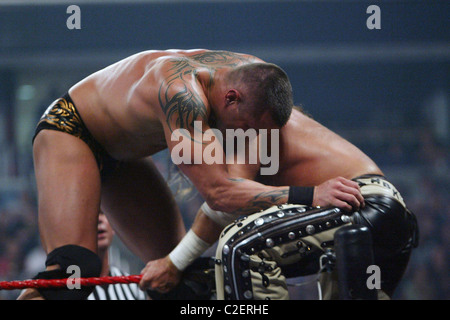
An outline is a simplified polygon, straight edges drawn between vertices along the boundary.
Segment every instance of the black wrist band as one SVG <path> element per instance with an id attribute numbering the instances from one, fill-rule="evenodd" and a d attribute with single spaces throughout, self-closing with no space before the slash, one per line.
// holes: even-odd
<path id="1" fill-rule="evenodd" d="M 314 191 L 314 187 L 306 187 L 294 186 L 290 186 L 289 190 L 288 201 L 289 204 L 299 204 L 312 206 Z"/>

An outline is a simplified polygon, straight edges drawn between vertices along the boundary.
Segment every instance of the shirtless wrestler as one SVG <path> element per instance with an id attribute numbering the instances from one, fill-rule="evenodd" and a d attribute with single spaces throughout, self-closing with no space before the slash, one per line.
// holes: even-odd
<path id="1" fill-rule="evenodd" d="M 33 152 L 39 204 L 39 225 L 42 244 L 47 253 L 46 270 L 38 274 L 37 278 L 66 278 L 71 275 L 65 272 L 69 265 L 80 266 L 82 277 L 98 276 L 101 266 L 96 251 L 96 232 L 100 202 L 114 229 L 127 246 L 144 261 L 160 258 L 168 254 L 186 233 L 176 205 L 168 187 L 152 162 L 150 156 L 166 148 L 172 149 L 177 142 L 170 138 L 175 129 L 186 129 L 193 137 L 194 121 L 200 121 L 205 132 L 211 126 L 218 129 L 280 128 L 287 122 L 292 110 L 292 89 L 286 73 L 279 67 L 252 56 L 224 51 L 194 50 L 144 51 L 126 58 L 87 77 L 69 89 L 68 93 L 56 101 L 47 109 L 37 127 L 33 143 Z M 182 164 L 178 166 L 189 177 L 211 208 L 222 211 L 239 213 L 241 209 L 264 203 L 268 206 L 287 201 L 289 188 L 268 186 L 252 181 L 235 181 L 228 172 L 225 164 Z M 19 299 L 43 298 L 52 299 L 85 299 L 90 290 L 44 289 L 28 289 Z M 201 149 L 220 142 L 214 140 L 201 144 Z"/>
<path id="2" fill-rule="evenodd" d="M 401 196 L 392 184 L 385 179 L 381 170 L 369 157 L 352 144 L 323 126 L 299 110 L 295 108 L 288 122 L 280 131 L 280 161 L 278 174 L 272 175 L 258 176 L 259 165 L 230 165 L 229 172 L 238 177 L 256 180 L 268 185 L 305 186 L 301 189 L 301 203 L 310 206 L 337 207 L 353 213 L 354 222 L 369 226 L 374 238 L 376 262 L 380 265 L 383 273 L 383 288 L 390 297 L 400 280 L 408 262 L 411 250 L 411 241 L 415 230 L 412 214 L 407 210 Z M 193 225 L 183 240 L 168 256 L 148 263 L 142 272 L 141 288 L 151 288 L 159 291 L 166 292 L 177 284 L 181 276 L 181 271 L 218 239 L 221 232 L 237 216 L 212 210 L 205 203 L 199 210 Z M 330 294 L 327 298 L 336 298 L 336 292 Z M 361 194 L 366 198 L 361 200 Z"/>

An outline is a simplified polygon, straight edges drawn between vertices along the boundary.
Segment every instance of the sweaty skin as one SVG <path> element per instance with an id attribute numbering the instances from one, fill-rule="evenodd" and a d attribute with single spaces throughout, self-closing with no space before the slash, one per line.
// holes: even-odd
<path id="1" fill-rule="evenodd" d="M 260 176 L 258 180 L 271 185 L 288 185 L 317 186 L 325 181 L 339 176 L 348 179 L 352 179 L 364 174 L 383 174 L 374 162 L 358 148 L 349 142 L 298 110 L 294 109 L 288 122 L 280 131 L 280 167 L 278 173 L 275 175 Z"/>
<path id="2" fill-rule="evenodd" d="M 207 96 L 210 89 L 212 78 L 217 71 L 235 65 L 257 60 L 244 55 L 211 52 L 204 50 L 169 50 L 167 51 L 148 51 L 139 53 L 116 63 L 91 75 L 71 88 L 69 92 L 86 125 L 92 134 L 113 158 L 120 160 L 145 157 L 167 148 L 171 130 L 176 129 L 175 123 L 179 120 L 179 127 L 189 129 L 193 120 L 207 120 L 211 110 Z M 183 89 L 183 95 L 179 97 L 179 105 L 169 103 L 173 95 L 178 93 L 178 89 Z"/>
<path id="3" fill-rule="evenodd" d="M 47 254 L 61 246 L 72 244 L 97 252 L 97 224 L 100 205 L 108 214 L 108 219 L 123 242 L 144 262 L 163 257 L 183 238 L 185 230 L 181 216 L 168 186 L 152 161 L 151 155 L 166 148 L 171 151 L 178 141 L 171 141 L 171 134 L 178 129 L 186 129 L 193 137 L 194 121 L 200 121 L 204 132 L 210 128 L 210 123 L 220 130 L 241 128 L 268 129 L 278 127 L 267 111 L 255 119 L 247 112 L 245 100 L 250 100 L 251 89 L 232 83 L 227 76 L 238 66 L 265 62 L 253 56 L 223 51 L 195 50 L 168 50 L 164 51 L 145 51 L 124 59 L 87 77 L 69 89 L 69 93 L 86 127 L 95 140 L 114 158 L 121 161 L 120 166 L 103 181 L 93 152 L 85 142 L 73 135 L 56 130 L 41 130 L 34 139 L 33 154 L 39 205 L 39 226 L 42 245 Z M 239 214 L 241 209 L 269 207 L 275 202 L 280 204 L 287 201 L 288 187 L 266 186 L 251 180 L 235 181 L 229 173 L 226 164 L 204 164 L 180 164 L 179 168 L 187 175 L 211 207 L 215 209 Z M 42 298 L 35 289 L 28 289 L 19 299 Z M 208 147 L 220 151 L 219 141 L 214 140 L 207 143 L 201 143 L 201 151 Z M 49 265 L 46 270 L 57 269 L 59 265 Z"/>
<path id="4" fill-rule="evenodd" d="M 364 200 L 360 193 L 358 184 L 350 179 L 366 174 L 383 174 L 377 165 L 359 149 L 349 142 L 298 110 L 294 109 L 288 122 L 280 131 L 280 156 L 279 171 L 274 175 L 258 175 L 260 167 L 258 164 L 254 165 L 229 165 L 229 171 L 233 176 L 248 179 L 254 179 L 268 185 L 315 186 L 312 206 L 335 206 L 347 210 L 355 210 L 364 205 Z M 168 291 L 181 279 L 181 275 L 168 256 L 162 259 L 150 261 L 142 271 L 143 279 L 140 284 L 141 288 L 151 288 L 164 292 Z M 200 208 L 191 229 L 204 241 L 211 244 L 218 239 L 223 228 L 206 216 Z M 256 212 L 248 210 L 248 214 Z"/>
<path id="5" fill-rule="evenodd" d="M 364 204 L 364 200 L 359 192 L 359 185 L 350 179 L 366 174 L 383 174 L 379 167 L 364 153 L 351 143 L 325 127 L 299 110 L 294 108 L 289 121 L 280 131 L 280 163 L 278 172 L 274 175 L 258 175 L 260 168 L 259 164 L 253 165 L 247 165 L 229 164 L 229 171 L 232 175 L 248 179 L 254 179 L 268 185 L 309 186 L 314 186 L 314 193 L 313 206 L 336 206 L 350 211 Z M 200 209 L 192 228 L 203 240 L 212 243 L 216 241 L 222 229 L 217 226 Z"/>
<path id="6" fill-rule="evenodd" d="M 167 147 L 171 149 L 177 142 L 171 142 L 171 133 L 176 129 L 182 128 L 193 132 L 193 121 L 202 121 L 203 132 L 209 128 L 208 122 L 211 112 L 219 114 L 216 126 L 220 129 L 274 127 L 273 123 L 259 119 L 246 118 L 241 115 L 221 120 L 220 113 L 221 95 L 224 88 L 221 80 L 225 74 L 236 66 L 263 61 L 253 56 L 222 51 L 194 50 L 169 50 L 167 51 L 149 51 L 136 54 L 91 75 L 70 89 L 69 93 L 87 127 L 95 138 L 113 158 L 120 160 L 140 158 L 151 155 Z M 254 199 L 269 203 L 267 199 L 274 197 L 281 203 L 287 199 L 287 188 L 266 187 L 249 181 L 238 184 L 228 178 L 226 165 L 207 165 L 197 166 L 181 164 L 180 168 L 193 182 L 211 206 L 223 211 L 238 212 L 242 207 L 251 206 Z"/>

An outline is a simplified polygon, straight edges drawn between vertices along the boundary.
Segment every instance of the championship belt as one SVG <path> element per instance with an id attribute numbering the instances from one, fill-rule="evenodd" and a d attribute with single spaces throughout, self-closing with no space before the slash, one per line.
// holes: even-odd
<path id="1" fill-rule="evenodd" d="M 216 253 L 216 264 L 215 268 L 217 300 L 282 300 L 289 299 L 286 281 L 286 276 L 292 275 L 292 270 L 313 270 L 310 274 L 319 270 L 319 260 L 327 248 L 333 247 L 334 232 L 344 225 L 351 224 L 351 218 L 337 208 L 313 208 L 301 205 L 288 205 L 274 206 L 264 211 L 240 218 L 225 228 L 220 237 Z M 307 260 L 316 262 L 316 266 L 298 265 Z"/>

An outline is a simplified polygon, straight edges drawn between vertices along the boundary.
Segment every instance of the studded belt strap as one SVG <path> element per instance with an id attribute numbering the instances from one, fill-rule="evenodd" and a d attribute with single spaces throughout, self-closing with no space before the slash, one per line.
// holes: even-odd
<path id="1" fill-rule="evenodd" d="M 349 223 L 352 219 L 337 208 L 312 208 L 299 205 L 284 205 L 270 208 L 266 211 L 248 216 L 244 219 L 238 220 L 223 231 L 219 243 L 216 255 L 216 282 L 218 287 L 223 286 L 225 292 L 218 292 L 218 299 L 233 300 L 248 300 L 253 298 L 251 279 L 247 277 L 248 273 L 250 257 L 262 250 L 285 244 L 314 234 L 333 229 Z"/>

